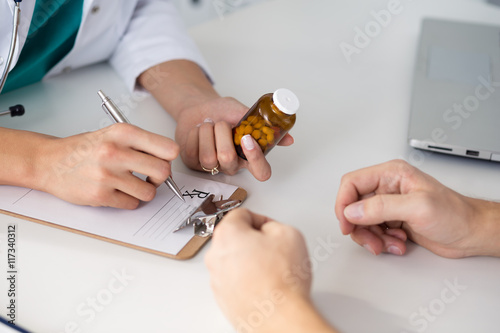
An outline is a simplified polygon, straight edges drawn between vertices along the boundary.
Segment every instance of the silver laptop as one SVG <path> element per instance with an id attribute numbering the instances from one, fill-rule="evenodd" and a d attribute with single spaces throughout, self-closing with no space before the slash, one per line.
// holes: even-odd
<path id="1" fill-rule="evenodd" d="M 438 152 L 500 162 L 500 26 L 493 26 L 432 19 L 425 19 L 422 23 L 422 27 L 414 75 L 408 140 L 412 147 Z"/>

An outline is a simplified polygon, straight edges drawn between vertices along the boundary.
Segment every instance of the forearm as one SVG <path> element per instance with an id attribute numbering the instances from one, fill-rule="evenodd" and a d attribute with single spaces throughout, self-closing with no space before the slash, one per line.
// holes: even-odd
<path id="1" fill-rule="evenodd" d="M 336 333 L 337 331 L 330 326 L 321 316 L 314 307 L 310 300 L 304 298 L 299 296 L 293 296 L 289 297 L 284 297 L 282 304 L 276 305 L 275 310 L 268 316 L 260 327 L 253 327 L 255 333 L 273 333 L 277 332 L 298 333 L 312 332 L 319 333 Z M 252 324 L 250 321 L 248 324 Z"/>
<path id="2" fill-rule="evenodd" d="M 149 91 L 168 113 L 177 121 L 182 110 L 208 101 L 219 97 L 205 74 L 199 66 L 193 62 L 185 60 L 174 60 L 160 64 L 149 69 L 140 75 L 138 79 L 139 84 Z"/>
<path id="3" fill-rule="evenodd" d="M 46 141 L 51 140 L 51 137 L 42 134 L 18 130 L 14 130 L 5 128 L 0 128 L 0 157 L 0 184 L 18 186 L 31 188 L 36 187 L 38 176 L 39 165 L 37 159 L 39 155 L 40 149 Z"/>

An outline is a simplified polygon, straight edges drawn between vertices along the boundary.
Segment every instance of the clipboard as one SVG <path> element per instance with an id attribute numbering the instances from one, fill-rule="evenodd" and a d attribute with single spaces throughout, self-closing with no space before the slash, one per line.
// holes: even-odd
<path id="1" fill-rule="evenodd" d="M 45 225 L 51 227 L 90 237 L 123 246 L 173 259 L 182 260 L 186 260 L 194 257 L 209 240 L 212 237 L 203 237 L 195 235 L 192 228 L 186 228 L 185 233 L 189 232 L 194 236 L 175 254 L 153 248 L 139 244 L 118 239 L 94 232 L 85 231 L 78 228 L 62 225 L 58 223 L 50 222 L 50 219 L 37 217 L 32 214 L 28 214 L 10 209 L 5 209 L 0 204 L 0 213 Z M 239 200 L 242 202 L 246 199 L 247 191 L 240 187 L 233 186 L 234 190 L 229 197 L 224 199 Z M 198 181 L 204 181 L 216 184 L 224 184 L 219 182 L 205 180 L 191 176 L 183 175 L 191 178 L 195 178 Z M 63 201 L 40 191 L 38 195 L 49 196 L 49 200 Z M 75 208 L 80 207 L 84 207 L 84 209 L 97 209 L 100 207 L 86 207 L 73 205 Z M 0 199 L 3 190 L 5 191 L 6 186 L 0 186 Z M 72 204 L 65 203 L 67 206 Z M 148 202 L 143 205 L 148 205 Z"/>

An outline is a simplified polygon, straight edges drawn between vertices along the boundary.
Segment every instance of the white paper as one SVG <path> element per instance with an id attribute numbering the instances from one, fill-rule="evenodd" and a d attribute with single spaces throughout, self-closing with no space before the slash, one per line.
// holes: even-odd
<path id="1" fill-rule="evenodd" d="M 176 173 L 173 179 L 180 189 L 186 201 L 184 204 L 164 183 L 159 187 L 155 199 L 150 202 L 142 202 L 136 210 L 126 210 L 104 207 L 92 207 L 75 205 L 64 201 L 46 193 L 24 188 L 9 186 L 0 186 L 0 209 L 100 236 L 142 247 L 174 255 L 178 253 L 189 241 L 193 236 L 193 227 L 187 227 L 173 234 L 173 232 L 203 201 L 209 194 L 215 194 L 217 199 L 221 194 L 226 200 L 237 190 L 235 186 L 203 179 L 183 174 Z"/>

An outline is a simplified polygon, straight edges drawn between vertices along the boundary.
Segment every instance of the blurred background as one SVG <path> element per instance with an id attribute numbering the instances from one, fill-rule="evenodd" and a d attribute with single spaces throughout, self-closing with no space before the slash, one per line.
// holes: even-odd
<path id="1" fill-rule="evenodd" d="M 272 1 L 270 0 L 174 0 L 174 2 L 181 13 L 187 26 L 190 27 L 208 20 L 218 18 L 223 20 L 225 16 L 230 14 L 233 12 L 245 7 L 264 1 Z"/>
<path id="2" fill-rule="evenodd" d="M 206 21 L 217 18 L 223 20 L 225 16 L 242 8 L 253 5 L 260 2 L 267 1 L 273 1 L 271 0 L 173 0 L 182 15 L 187 26 L 190 27 Z M 498 5 L 500 5 L 500 0 L 470 0 L 468 1 L 481 2 L 486 2 Z"/>

